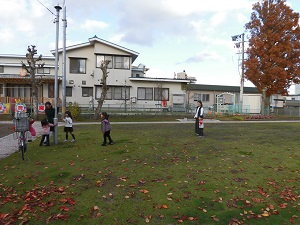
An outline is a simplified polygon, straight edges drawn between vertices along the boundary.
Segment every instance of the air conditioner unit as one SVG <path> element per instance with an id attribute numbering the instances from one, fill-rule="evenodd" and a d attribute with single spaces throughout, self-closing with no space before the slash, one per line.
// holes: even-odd
<path id="1" fill-rule="evenodd" d="M 136 103 L 136 97 L 132 97 L 131 100 L 132 103 Z"/>

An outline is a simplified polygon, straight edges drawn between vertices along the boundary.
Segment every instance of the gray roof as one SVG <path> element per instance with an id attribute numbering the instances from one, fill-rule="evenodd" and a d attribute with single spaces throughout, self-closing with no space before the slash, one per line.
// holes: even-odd
<path id="1" fill-rule="evenodd" d="M 188 84 L 190 90 L 208 91 L 212 91 L 229 92 L 239 92 L 240 90 L 240 86 L 230 86 L 214 85 L 196 84 Z M 244 93 L 251 93 L 255 94 L 260 93 L 258 89 L 255 87 L 243 87 Z"/>

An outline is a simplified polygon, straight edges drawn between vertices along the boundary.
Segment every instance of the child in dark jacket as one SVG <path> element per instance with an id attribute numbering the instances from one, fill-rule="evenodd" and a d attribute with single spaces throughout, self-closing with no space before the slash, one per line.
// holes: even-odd
<path id="1" fill-rule="evenodd" d="M 110 123 L 108 119 L 109 115 L 105 112 L 102 112 L 101 115 L 102 122 L 101 123 L 101 127 L 103 135 L 103 139 L 104 139 L 102 146 L 106 146 L 107 144 L 107 137 L 109 140 L 109 144 L 111 145 L 113 144 L 113 140 L 111 139 L 110 132 L 111 128 Z"/>

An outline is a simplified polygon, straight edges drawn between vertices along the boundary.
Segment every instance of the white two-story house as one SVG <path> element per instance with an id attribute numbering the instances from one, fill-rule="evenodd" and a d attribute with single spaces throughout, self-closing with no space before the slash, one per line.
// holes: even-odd
<path id="1" fill-rule="evenodd" d="M 62 87 L 63 71 L 63 49 L 59 49 L 58 94 L 58 107 L 61 103 L 63 88 L 66 94 L 66 104 L 76 102 L 82 107 L 90 108 L 97 105 L 97 101 L 101 95 L 101 87 L 102 71 L 100 68 L 101 61 L 109 59 L 107 84 L 109 88 L 103 107 L 113 110 L 118 109 L 133 110 L 170 109 L 182 111 L 186 108 L 186 99 L 185 89 L 186 85 L 192 81 L 185 77 L 179 76 L 172 79 L 164 78 L 150 78 L 146 76 L 147 69 L 144 65 L 132 66 L 139 54 L 134 51 L 101 39 L 95 36 L 84 43 L 66 47 L 66 88 Z M 26 62 L 25 56 L 19 55 L 0 55 L 0 103 L 9 105 L 13 103 L 15 99 L 20 99 L 29 106 L 32 104 L 31 91 L 30 78 L 28 74 L 23 74 L 21 66 L 21 61 Z M 37 68 L 36 73 L 36 78 L 39 79 L 39 92 L 38 90 L 39 103 L 44 103 L 47 101 L 54 103 L 55 65 L 55 51 L 51 51 L 54 56 L 41 57 L 44 61 L 40 62 L 45 64 L 43 68 Z"/>

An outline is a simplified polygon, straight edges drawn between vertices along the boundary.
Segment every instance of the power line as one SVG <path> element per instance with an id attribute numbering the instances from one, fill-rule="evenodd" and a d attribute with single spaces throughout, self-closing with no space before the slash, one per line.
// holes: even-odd
<path id="1" fill-rule="evenodd" d="M 38 0 L 37 0 L 40 4 L 46 8 L 49 12 L 55 16 L 56 16 L 52 11 L 41 2 Z"/>

